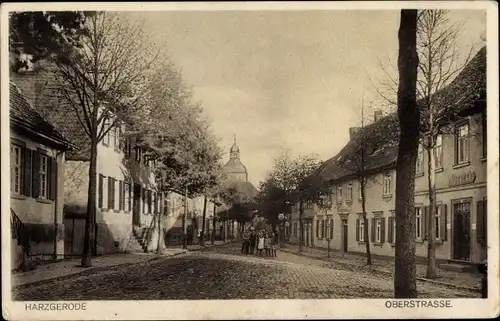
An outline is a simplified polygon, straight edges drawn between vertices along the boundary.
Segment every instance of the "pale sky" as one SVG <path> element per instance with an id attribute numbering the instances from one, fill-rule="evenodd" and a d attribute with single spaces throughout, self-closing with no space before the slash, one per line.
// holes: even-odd
<path id="1" fill-rule="evenodd" d="M 359 124 L 361 100 L 374 103 L 379 99 L 370 80 L 381 78 L 381 72 L 377 62 L 389 58 L 395 66 L 397 54 L 397 33 L 399 25 L 399 11 L 326 10 L 322 11 L 274 11 L 144 12 L 136 14 L 144 18 L 146 31 L 163 46 L 174 64 L 181 68 L 187 84 L 192 86 L 196 99 L 200 100 L 224 151 L 224 163 L 229 157 L 229 150 L 235 133 L 242 161 L 248 169 L 249 179 L 256 187 L 271 168 L 273 159 L 287 148 L 295 154 L 317 154 L 322 161 L 334 156 L 348 140 L 348 128 Z M 464 25 L 459 42 L 461 47 L 478 49 L 485 43 L 480 39 L 485 29 L 485 11 L 462 10 L 452 12 L 451 18 L 463 21 Z"/>

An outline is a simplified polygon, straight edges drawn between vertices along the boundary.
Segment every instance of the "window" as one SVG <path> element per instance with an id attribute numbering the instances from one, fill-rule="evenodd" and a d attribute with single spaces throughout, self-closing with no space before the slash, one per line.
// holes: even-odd
<path id="1" fill-rule="evenodd" d="M 348 184 L 347 186 L 346 193 L 346 200 L 348 201 L 352 201 L 352 184 Z"/>
<path id="2" fill-rule="evenodd" d="M 115 179 L 111 177 L 108 177 L 108 209 L 114 209 L 115 207 Z"/>
<path id="3" fill-rule="evenodd" d="M 391 195 L 392 193 L 392 179 L 391 174 L 390 172 L 386 172 L 385 174 L 384 172 L 383 185 L 383 195 L 386 196 Z"/>
<path id="4" fill-rule="evenodd" d="M 298 231 L 298 227 L 297 229 L 298 225 L 297 222 L 294 222 L 293 225 L 293 236 L 296 237 L 297 237 L 298 233 L 297 233 Z"/>
<path id="5" fill-rule="evenodd" d="M 362 200 L 362 186 L 360 182 L 358 189 L 358 199 L 361 200 Z"/>
<path id="6" fill-rule="evenodd" d="M 358 222 L 359 226 L 358 231 L 359 235 L 358 239 L 360 242 L 364 242 L 364 230 L 365 226 L 364 221 L 363 219 L 359 219 Z"/>
<path id="7" fill-rule="evenodd" d="M 416 164 L 416 174 L 419 175 L 423 174 L 424 172 L 424 152 L 423 148 L 421 144 L 418 145 L 418 150 Z"/>
<path id="8" fill-rule="evenodd" d="M 434 221 L 435 227 L 435 238 L 438 240 L 440 240 L 442 235 L 441 226 L 441 206 L 436 206 L 435 211 Z"/>
<path id="9" fill-rule="evenodd" d="M 98 206 L 99 208 L 103 208 L 103 198 L 104 180 L 104 176 L 101 174 L 99 174 L 99 179 L 98 183 L 99 187 L 98 196 Z"/>
<path id="10" fill-rule="evenodd" d="M 48 157 L 45 155 L 40 155 L 40 172 L 39 170 L 40 176 L 40 189 L 39 198 L 43 199 L 47 199 L 48 197 Z"/>
<path id="11" fill-rule="evenodd" d="M 109 131 L 104 135 L 103 140 L 103 145 L 108 146 L 109 146 L 110 142 L 110 133 Z M 109 120 L 108 118 L 105 118 L 103 126 L 103 130 L 105 133 L 108 129 L 110 125 Z"/>
<path id="12" fill-rule="evenodd" d="M 11 145 L 11 152 L 10 150 L 11 156 L 11 191 L 16 194 L 21 194 L 21 186 L 22 179 L 21 181 L 22 173 L 22 158 L 21 147 L 16 145 Z"/>
<path id="13" fill-rule="evenodd" d="M 415 210 L 415 235 L 416 239 L 422 239 L 422 211 L 421 207 L 416 207 Z"/>
<path id="14" fill-rule="evenodd" d="M 337 193 L 336 197 L 337 203 L 343 202 L 342 201 L 343 196 L 342 193 L 342 186 L 338 186 L 337 189 Z"/>
<path id="15" fill-rule="evenodd" d="M 434 147 L 435 167 L 437 169 L 439 169 L 443 167 L 443 158 L 442 139 L 443 139 L 441 134 L 440 134 L 436 136 L 435 146 Z"/>
<path id="16" fill-rule="evenodd" d="M 381 219 L 376 219 L 375 222 L 376 222 L 375 227 L 375 242 L 380 243 L 381 241 L 381 230 L 382 228 L 381 223 Z"/>
<path id="17" fill-rule="evenodd" d="M 466 123 L 461 125 L 456 128 L 456 164 L 463 164 L 469 162 L 469 125 L 470 124 Z"/>
<path id="18" fill-rule="evenodd" d="M 135 159 L 138 163 L 141 159 L 141 150 L 139 146 L 136 146 L 135 149 Z"/>
<path id="19" fill-rule="evenodd" d="M 389 241 L 394 244 L 395 244 L 396 238 L 396 218 L 397 217 L 393 216 L 389 218 L 391 233 L 390 239 Z"/>
<path id="20" fill-rule="evenodd" d="M 332 219 L 330 219 L 330 239 L 333 239 L 334 229 L 334 220 Z"/>

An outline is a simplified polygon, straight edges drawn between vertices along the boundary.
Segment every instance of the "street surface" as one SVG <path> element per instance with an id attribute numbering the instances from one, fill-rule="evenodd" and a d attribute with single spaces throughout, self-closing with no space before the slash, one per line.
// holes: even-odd
<path id="1" fill-rule="evenodd" d="M 350 271 L 335 268 L 326 262 L 289 253 L 278 252 L 278 258 L 247 256 L 241 255 L 239 244 L 229 244 L 224 246 L 211 248 L 201 252 L 193 252 L 174 257 L 152 261 L 146 266 L 126 266 L 117 270 L 106 271 L 43 284 L 35 285 L 20 289 L 13 289 L 13 300 L 148 300 L 203 299 L 312 299 L 341 298 L 391 298 L 393 294 L 393 282 L 391 277 L 372 274 L 368 272 Z M 418 289 L 420 298 L 442 298 L 479 297 L 474 293 L 442 287 L 428 283 L 419 282 Z"/>

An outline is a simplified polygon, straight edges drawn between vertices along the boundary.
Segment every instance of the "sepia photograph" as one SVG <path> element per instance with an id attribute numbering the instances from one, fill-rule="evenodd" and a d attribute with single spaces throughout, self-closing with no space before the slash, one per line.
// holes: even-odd
<path id="1" fill-rule="evenodd" d="M 284 2 L 180 3 L 62 3 L 2 4 L 2 227 L 2 314 L 7 320 L 161 319 L 376 318 L 437 317 L 493 317 L 499 314 L 498 111 L 498 16 L 496 4 L 486 1 L 455 2 L 383 3 Z"/>

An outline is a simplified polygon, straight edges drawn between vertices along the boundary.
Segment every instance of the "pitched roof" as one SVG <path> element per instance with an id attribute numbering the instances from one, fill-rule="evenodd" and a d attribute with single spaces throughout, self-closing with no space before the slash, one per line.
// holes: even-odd
<path id="1" fill-rule="evenodd" d="M 365 155 L 364 168 L 367 173 L 377 171 L 394 166 L 397 158 L 399 138 L 399 123 L 397 113 L 393 113 L 361 129 L 354 136 L 337 155 L 322 163 L 314 173 L 303 182 L 304 187 L 348 178 L 355 173 L 359 165 L 351 162 L 356 158 L 351 156 L 360 150 L 361 136 L 364 140 L 364 145 L 368 147 Z M 434 95 L 434 103 L 439 108 L 454 108 L 460 113 L 472 112 L 476 107 L 478 101 L 484 101 L 486 97 L 486 47 L 482 47 L 451 83 Z"/>
<path id="2" fill-rule="evenodd" d="M 74 145 L 73 149 L 68 151 L 66 155 L 66 159 L 71 160 L 90 160 L 90 140 L 81 125 L 73 108 L 67 104 L 58 92 L 54 74 L 48 69 L 38 71 L 33 71 L 18 73 L 10 73 L 11 80 L 21 89 L 27 100 L 36 106 L 38 112 L 46 119 L 55 125 L 61 133 L 71 141 Z"/>
<path id="3" fill-rule="evenodd" d="M 9 86 L 9 91 L 10 95 L 9 99 L 10 105 L 10 121 L 14 128 L 21 128 L 28 131 L 30 135 L 36 135 L 43 139 L 47 140 L 54 145 L 65 150 L 71 146 L 70 142 L 64 135 L 60 133 L 52 123 L 47 120 L 32 106 L 14 83 L 10 81 Z"/>

